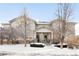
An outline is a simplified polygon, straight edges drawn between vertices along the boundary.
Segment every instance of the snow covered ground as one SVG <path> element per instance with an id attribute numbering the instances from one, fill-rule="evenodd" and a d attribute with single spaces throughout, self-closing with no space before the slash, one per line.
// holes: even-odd
<path id="1" fill-rule="evenodd" d="M 27 47 L 24 47 L 24 44 L 18 44 L 16 45 L 0 45 L 0 55 L 3 56 L 1 55 L 6 56 L 79 56 L 79 49 L 69 49 L 65 48 L 61 49 L 57 47 L 54 47 L 54 45 L 46 46 L 43 48 L 30 47 L 28 43 Z"/>

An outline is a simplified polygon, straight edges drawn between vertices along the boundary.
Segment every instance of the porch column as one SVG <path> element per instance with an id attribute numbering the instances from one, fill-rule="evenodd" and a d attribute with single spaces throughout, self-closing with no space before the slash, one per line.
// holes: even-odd
<path id="1" fill-rule="evenodd" d="M 40 42 L 42 43 L 44 39 L 44 37 L 43 33 L 40 33 Z"/>
<path id="2" fill-rule="evenodd" d="M 47 37 L 49 41 L 51 38 L 51 33 L 48 33 Z"/>
<path id="3" fill-rule="evenodd" d="M 51 36 L 50 43 L 52 43 L 53 42 L 54 44 L 54 34 L 55 33 L 51 32 Z"/>

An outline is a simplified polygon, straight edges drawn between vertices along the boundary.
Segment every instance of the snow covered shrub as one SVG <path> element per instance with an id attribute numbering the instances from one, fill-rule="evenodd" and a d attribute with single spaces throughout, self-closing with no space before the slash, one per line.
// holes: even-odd
<path id="1" fill-rule="evenodd" d="M 79 36 L 71 35 L 69 36 L 68 36 L 64 39 L 65 43 L 67 43 L 68 48 L 78 48 L 79 46 Z"/>
<path id="2" fill-rule="evenodd" d="M 42 43 L 31 43 L 30 46 L 33 47 L 43 47 L 46 46 Z"/>

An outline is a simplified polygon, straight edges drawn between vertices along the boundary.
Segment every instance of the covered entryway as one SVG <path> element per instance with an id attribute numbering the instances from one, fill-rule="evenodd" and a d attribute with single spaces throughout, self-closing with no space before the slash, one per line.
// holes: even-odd
<path id="1" fill-rule="evenodd" d="M 37 42 L 42 43 L 50 43 L 50 40 L 54 39 L 52 38 L 53 34 L 53 33 L 50 29 L 44 28 L 40 28 L 42 29 L 38 29 L 36 32 L 36 36 Z"/>

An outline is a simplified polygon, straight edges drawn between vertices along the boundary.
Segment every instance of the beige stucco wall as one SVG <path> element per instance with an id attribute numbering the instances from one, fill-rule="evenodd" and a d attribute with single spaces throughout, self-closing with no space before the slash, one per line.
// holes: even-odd
<path id="1" fill-rule="evenodd" d="M 33 20 L 29 18 L 27 18 L 26 21 L 27 21 L 26 30 L 26 36 L 27 36 L 29 40 L 36 40 L 36 31 L 43 28 L 44 30 L 44 28 L 49 29 L 50 29 L 51 33 L 51 40 L 50 38 L 51 42 L 59 42 L 59 23 L 58 25 L 59 21 L 56 20 L 46 23 L 47 24 L 43 23 L 41 24 L 40 22 L 39 24 L 37 23 Z M 23 22 L 24 18 L 22 17 L 18 17 L 14 19 L 12 19 L 14 20 L 9 23 L 11 23 L 11 27 L 15 29 L 14 32 L 16 32 L 16 35 L 19 37 L 23 38 L 25 30 L 23 29 L 25 28 L 24 25 L 24 20 Z M 70 34 L 68 35 L 73 34 L 74 34 L 75 30 L 75 26 L 74 28 L 75 24 L 71 23 L 68 23 L 67 25 L 68 27 L 68 31 L 67 29 L 68 33 L 66 34 Z M 17 38 L 17 40 L 18 40 L 18 39 Z M 23 40 L 23 39 L 22 38 L 22 40 Z"/>

